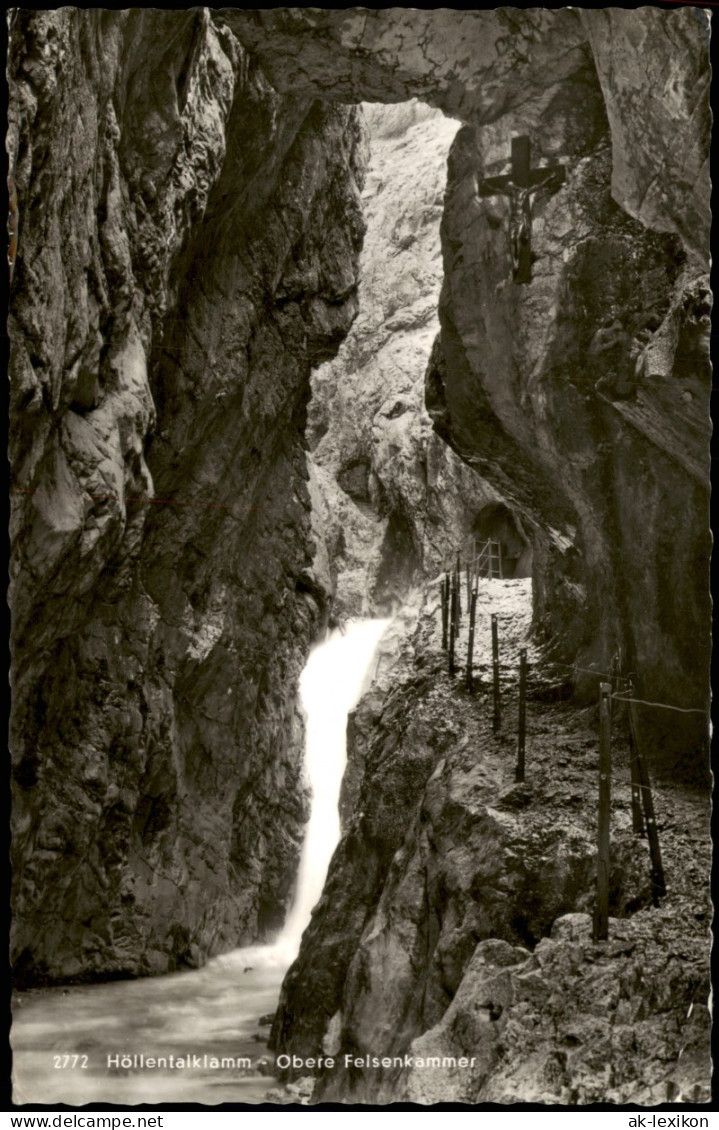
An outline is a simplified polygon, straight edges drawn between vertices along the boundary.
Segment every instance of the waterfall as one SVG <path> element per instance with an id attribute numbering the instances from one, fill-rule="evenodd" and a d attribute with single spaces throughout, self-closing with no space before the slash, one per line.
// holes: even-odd
<path id="1" fill-rule="evenodd" d="M 389 620 L 349 622 L 344 634 L 336 631 L 312 651 L 301 680 L 300 692 L 306 715 L 306 765 L 313 792 L 311 815 L 302 852 L 295 899 L 283 931 L 275 943 L 245 947 L 211 959 L 202 969 L 145 979 L 42 990 L 16 999 L 12 1035 L 15 1097 L 22 1102 L 83 1104 L 102 1101 L 122 1104 L 188 1101 L 211 1105 L 227 1101 L 261 1103 L 271 1082 L 260 1071 L 225 1076 L 203 1066 L 182 1071 L 110 1072 L 107 1057 L 133 1049 L 156 1055 L 218 1053 L 259 1058 L 258 1028 L 269 1034 L 260 1019 L 276 1010 L 282 979 L 298 952 L 301 935 L 321 893 L 329 861 L 339 838 L 338 798 L 346 757 L 346 716 L 367 687 L 373 673 L 373 654 Z M 52 1065 L 70 1051 L 88 1061 L 88 1070 L 56 1071 Z"/>
<path id="2" fill-rule="evenodd" d="M 276 945 L 296 957 L 300 939 L 322 890 L 330 860 L 340 835 L 338 802 L 346 760 L 346 735 L 347 715 L 367 688 L 374 672 L 373 659 L 378 643 L 391 620 L 349 621 L 343 631 L 335 630 L 312 651 L 300 680 L 300 695 L 306 718 L 306 742 L 305 765 L 312 789 L 312 807 L 301 855 L 295 898 L 287 920 Z"/>

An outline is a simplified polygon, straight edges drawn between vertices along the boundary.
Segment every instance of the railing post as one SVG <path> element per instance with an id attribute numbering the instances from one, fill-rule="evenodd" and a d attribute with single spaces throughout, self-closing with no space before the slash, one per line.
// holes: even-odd
<path id="1" fill-rule="evenodd" d="M 520 649 L 519 681 L 518 724 L 518 740 L 516 778 L 516 782 L 523 782 L 525 778 L 525 750 L 526 728 L 526 692 L 527 670 L 527 654 L 526 649 Z"/>
<path id="2" fill-rule="evenodd" d="M 633 728 L 639 784 L 645 817 L 647 837 L 649 843 L 651 864 L 651 876 L 653 902 L 656 907 L 660 898 L 666 896 L 666 885 L 660 848 L 659 839 L 647 762 L 643 754 L 639 737 L 638 721 L 635 702 L 629 702 L 631 728 Z M 633 686 L 630 682 L 630 697 L 633 697 Z"/>
<path id="3" fill-rule="evenodd" d="M 467 690 L 471 693 L 474 689 L 473 674 L 473 652 L 475 631 L 477 592 L 472 592 L 470 596 L 470 610 L 468 646 L 466 681 Z"/>
<path id="4" fill-rule="evenodd" d="M 642 792 L 640 775 L 639 758 L 636 730 L 635 704 L 628 702 L 628 707 L 631 792 L 632 824 L 634 834 L 643 836 L 645 832 L 644 821 L 642 811 Z M 633 697 L 634 692 L 632 680 L 630 678 L 627 684 L 628 697 Z"/>
<path id="5" fill-rule="evenodd" d="M 447 651 L 448 645 L 448 629 L 449 607 L 449 577 L 446 573 L 442 576 L 440 585 L 441 589 L 442 636 L 442 649 Z"/>
<path id="6" fill-rule="evenodd" d="M 499 681 L 499 654 L 498 631 L 497 615 L 492 613 L 491 618 L 492 646 L 493 658 L 493 728 L 494 732 L 498 732 L 501 726 L 500 682 Z"/>
<path id="7" fill-rule="evenodd" d="M 600 683 L 600 734 L 599 779 L 598 843 L 597 866 L 597 902 L 594 926 L 594 941 L 606 941 L 608 936 L 610 851 L 611 753 L 611 683 Z"/>
<path id="8" fill-rule="evenodd" d="M 457 633 L 462 614 L 461 597 L 461 568 L 460 557 L 458 553 L 456 561 L 456 569 L 455 573 L 457 596 Z"/>
<path id="9" fill-rule="evenodd" d="M 451 579 L 450 600 L 449 653 L 449 662 L 448 667 L 450 676 L 455 674 L 455 646 L 457 623 L 457 594 L 456 577 L 453 572 Z"/>

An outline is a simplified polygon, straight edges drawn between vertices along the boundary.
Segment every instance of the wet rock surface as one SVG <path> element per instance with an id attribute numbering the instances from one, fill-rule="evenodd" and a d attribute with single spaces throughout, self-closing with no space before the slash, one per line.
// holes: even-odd
<path id="1" fill-rule="evenodd" d="M 228 30 L 215 28 L 207 13 L 90 12 L 17 13 L 10 57 L 14 101 L 10 133 L 22 222 L 10 317 L 14 473 L 12 535 L 14 839 L 14 957 L 20 982 L 155 973 L 200 964 L 207 955 L 266 935 L 281 925 L 290 895 L 309 801 L 301 773 L 302 723 L 295 704 L 297 678 L 310 643 L 326 619 L 329 579 L 314 561 L 303 437 L 310 365 L 332 354 L 356 314 L 356 268 L 363 227 L 360 206 L 362 130 L 354 110 L 277 96 Z"/>
<path id="2" fill-rule="evenodd" d="M 516 784 L 516 660 L 530 624 L 529 590 L 525 582 L 486 582 L 479 612 L 474 696 L 447 674 L 435 603 L 425 605 L 414 628 L 400 626 L 373 687 L 357 707 L 350 724 L 349 765 L 344 794 L 343 835 L 297 961 L 286 977 L 271 1040 L 275 1050 L 303 1056 L 334 1054 L 336 1067 L 320 1072 L 312 1101 L 553 1103 L 707 1101 L 708 874 L 707 805 L 702 793 L 661 784 L 654 790 L 669 893 L 660 907 L 652 906 L 648 842 L 632 833 L 626 717 L 615 715 L 612 802 L 611 923 L 608 943 L 592 942 L 591 919 L 595 902 L 598 727 L 596 709 L 572 706 L 546 674 L 546 662 L 530 647 L 526 781 Z M 501 616 L 503 720 L 500 734 L 492 731 L 489 610 Z M 425 1066 L 434 1056 L 476 1057 L 473 1069 Z M 364 1056 L 424 1059 L 416 1068 L 366 1064 Z"/>

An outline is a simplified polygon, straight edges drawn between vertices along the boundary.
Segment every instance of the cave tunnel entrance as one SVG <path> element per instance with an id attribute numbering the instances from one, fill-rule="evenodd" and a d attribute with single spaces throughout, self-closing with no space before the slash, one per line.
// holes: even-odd
<path id="1" fill-rule="evenodd" d="M 475 518 L 472 527 L 473 542 L 471 548 L 473 560 L 479 558 L 484 561 L 491 572 L 487 574 L 504 579 L 532 578 L 533 555 L 532 548 L 522 526 L 520 519 L 513 510 L 503 503 L 491 503 L 481 509 Z"/>

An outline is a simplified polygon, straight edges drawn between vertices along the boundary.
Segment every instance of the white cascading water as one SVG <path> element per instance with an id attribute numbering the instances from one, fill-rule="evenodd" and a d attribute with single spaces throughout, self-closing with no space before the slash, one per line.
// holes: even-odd
<path id="1" fill-rule="evenodd" d="M 389 620 L 350 621 L 343 633 L 335 631 L 313 650 L 301 678 L 300 691 L 306 715 L 306 767 L 312 788 L 312 807 L 301 858 L 295 899 L 284 929 L 273 945 L 245 947 L 216 958 L 199 970 L 125 982 L 111 982 L 46 990 L 16 998 L 12 1032 L 15 1102 L 81 1105 L 92 1101 L 131 1104 L 186 1101 L 210 1105 L 225 1102 L 261 1103 L 272 1080 L 258 1072 L 220 1072 L 203 1067 L 182 1070 L 108 1070 L 108 1058 L 140 1051 L 147 1056 L 212 1055 L 249 1056 L 254 1063 L 262 1046 L 256 1040 L 261 1017 L 276 1010 L 283 975 L 297 954 L 303 931 L 322 890 L 329 862 L 339 838 L 338 800 L 346 758 L 346 717 L 368 685 L 374 672 L 373 655 Z M 52 1070 L 57 1057 L 81 1051 L 84 1070 L 64 1071 Z"/>
<path id="2" fill-rule="evenodd" d="M 306 717 L 306 745 L 305 764 L 312 790 L 312 808 L 301 855 L 295 900 L 277 945 L 296 956 L 301 936 L 310 919 L 311 913 L 321 894 L 331 857 L 340 835 L 338 802 L 346 760 L 346 735 L 347 715 L 356 704 L 371 680 L 373 672 L 372 661 L 380 639 L 390 621 L 386 620 L 350 621 L 343 632 L 336 630 L 312 651 L 300 680 L 300 694 Z"/>

